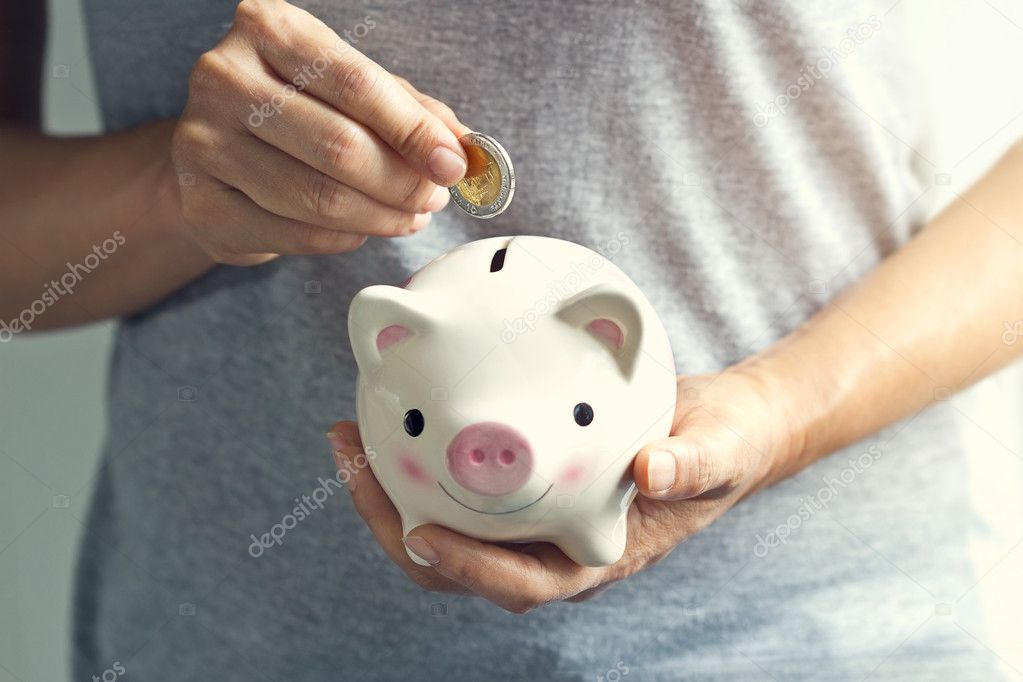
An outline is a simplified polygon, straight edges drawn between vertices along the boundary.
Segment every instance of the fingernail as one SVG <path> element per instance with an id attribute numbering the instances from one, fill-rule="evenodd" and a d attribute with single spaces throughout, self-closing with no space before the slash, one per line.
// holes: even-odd
<path id="1" fill-rule="evenodd" d="M 420 230 L 431 222 L 432 218 L 432 214 L 427 212 L 428 213 L 421 213 L 416 215 L 412 223 L 411 230 L 414 232 Z"/>
<path id="2" fill-rule="evenodd" d="M 458 154 L 444 146 L 438 146 L 428 155 L 427 164 L 430 170 L 434 175 L 435 182 L 448 187 L 458 182 L 464 175 L 467 169 L 466 161 Z"/>
<path id="3" fill-rule="evenodd" d="M 654 492 L 663 492 L 674 486 L 676 474 L 676 459 L 670 451 L 658 450 L 650 453 L 648 460 L 647 474 L 648 478 L 648 488 Z"/>
<path id="4" fill-rule="evenodd" d="M 407 536 L 403 538 L 403 542 L 410 551 L 423 560 L 432 565 L 438 564 L 440 560 L 439 556 L 432 546 L 424 539 L 418 536 Z"/>
<path id="5" fill-rule="evenodd" d="M 357 471 L 346 469 L 343 471 L 348 475 L 344 478 L 343 482 L 350 493 L 354 493 L 357 486 Z M 341 470 L 339 466 L 339 474 Z"/>
<path id="6" fill-rule="evenodd" d="M 444 208 L 450 198 L 450 191 L 445 187 L 440 186 L 436 187 L 423 208 L 428 212 L 435 212 Z"/>
<path id="7" fill-rule="evenodd" d="M 331 447 L 335 451 L 347 446 L 349 444 L 341 432 L 327 432 L 326 437 Z"/>

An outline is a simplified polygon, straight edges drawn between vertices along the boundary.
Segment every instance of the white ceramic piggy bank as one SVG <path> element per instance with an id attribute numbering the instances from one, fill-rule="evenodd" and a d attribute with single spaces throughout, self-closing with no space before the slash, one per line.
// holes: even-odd
<path id="1" fill-rule="evenodd" d="M 357 413 L 361 435 L 375 475 L 399 511 L 405 534 L 420 524 L 435 523 L 483 540 L 554 542 L 575 562 L 590 566 L 610 565 L 621 557 L 626 543 L 626 513 L 636 493 L 630 463 L 643 444 L 669 435 L 676 398 L 676 377 L 672 353 L 664 327 L 640 290 L 619 268 L 594 251 L 568 241 L 536 236 L 487 238 L 461 246 L 433 260 L 400 286 L 374 285 L 356 294 L 349 310 L 349 333 L 358 368 Z"/>

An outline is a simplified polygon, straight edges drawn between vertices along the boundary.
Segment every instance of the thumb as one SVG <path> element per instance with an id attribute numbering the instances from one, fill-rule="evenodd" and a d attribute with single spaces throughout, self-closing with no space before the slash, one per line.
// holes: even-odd
<path id="1" fill-rule="evenodd" d="M 639 493 L 646 497 L 662 500 L 675 500 L 688 499 L 731 488 L 735 482 L 738 473 L 736 464 L 725 449 L 715 452 L 690 437 L 673 437 L 649 444 L 640 451 L 633 463 L 633 474 Z"/>
<path id="2" fill-rule="evenodd" d="M 327 438 L 333 449 L 337 450 L 343 447 L 354 446 L 362 447 L 362 442 L 357 423 L 353 421 L 343 420 L 334 423 L 330 428 L 326 434 Z"/>

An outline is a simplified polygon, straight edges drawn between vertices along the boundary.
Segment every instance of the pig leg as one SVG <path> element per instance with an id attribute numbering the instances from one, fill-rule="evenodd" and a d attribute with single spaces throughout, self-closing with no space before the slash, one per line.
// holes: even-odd
<path id="1" fill-rule="evenodd" d="M 601 519 L 581 520 L 573 524 L 570 532 L 564 534 L 557 543 L 560 548 L 567 556 L 580 565 L 595 567 L 605 566 L 615 563 L 623 556 L 626 540 L 626 512 L 619 512 L 619 517 L 608 516 L 606 521 Z"/>
<path id="2" fill-rule="evenodd" d="M 619 485 L 619 494 L 612 498 L 605 507 L 576 515 L 569 526 L 569 532 L 562 533 L 557 544 L 567 556 L 582 565 L 596 567 L 609 565 L 618 561 L 623 554 L 627 539 L 627 515 L 631 504 L 638 492 L 634 482 L 629 478 L 624 478 Z"/>

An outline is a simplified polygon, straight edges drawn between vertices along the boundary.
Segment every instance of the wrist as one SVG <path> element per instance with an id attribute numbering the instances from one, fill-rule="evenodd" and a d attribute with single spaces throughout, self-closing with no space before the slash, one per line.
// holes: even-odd
<path id="1" fill-rule="evenodd" d="M 138 130 L 140 137 L 139 142 L 150 150 L 150 159 L 139 178 L 143 185 L 140 192 L 134 194 L 143 197 L 146 205 L 136 228 L 145 238 L 146 243 L 170 252 L 177 252 L 188 264 L 188 269 L 198 272 L 209 268 L 216 264 L 191 236 L 182 212 L 182 193 L 195 186 L 196 178 L 192 175 L 179 173 L 172 160 L 171 149 L 176 120 L 171 119 L 158 122 Z"/>
<path id="2" fill-rule="evenodd" d="M 154 124 L 145 131 L 147 138 L 141 141 L 156 151 L 143 179 L 148 185 L 145 194 L 151 198 L 153 210 L 151 225 L 162 232 L 172 232 L 183 237 L 186 235 L 181 207 L 181 193 L 184 187 L 195 182 L 194 177 L 179 175 L 171 159 L 171 142 L 176 124 L 175 120 L 166 120 Z"/>
<path id="3" fill-rule="evenodd" d="M 807 391 L 777 357 L 759 354 L 750 357 L 727 370 L 741 376 L 754 387 L 767 407 L 767 441 L 770 445 L 757 489 L 768 487 L 798 472 L 808 460 L 809 444 L 812 440 L 810 430 L 813 420 L 809 418 L 810 411 L 807 407 Z"/>

